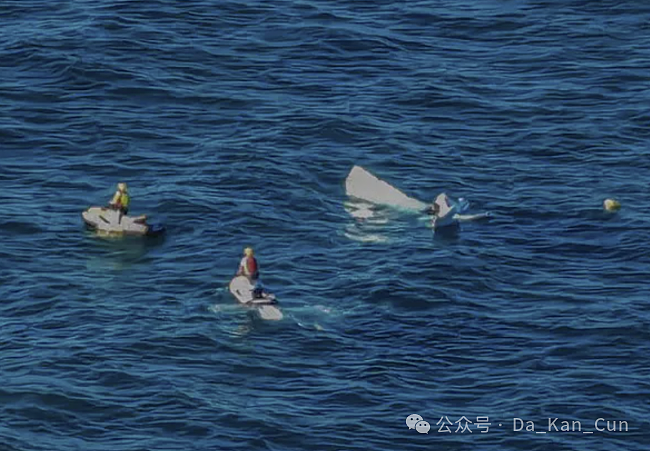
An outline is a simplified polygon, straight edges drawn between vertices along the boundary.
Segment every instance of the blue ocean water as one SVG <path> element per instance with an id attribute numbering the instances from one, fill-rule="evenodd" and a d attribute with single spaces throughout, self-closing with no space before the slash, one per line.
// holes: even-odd
<path id="1" fill-rule="evenodd" d="M 650 178 L 650 5 L 640 1 L 337 1 L 5 0 L 0 5 L 0 450 L 483 450 L 646 450 L 650 439 L 650 306 L 649 302 Z M 458 236 L 437 237 L 423 218 L 380 209 L 375 217 L 362 221 L 349 214 L 343 180 L 356 163 L 420 199 L 429 200 L 442 191 L 471 200 L 474 210 L 494 213 L 490 222 L 464 224 Z M 106 204 L 119 180 L 130 184 L 133 211 L 168 226 L 162 239 L 106 239 L 85 230 L 79 213 L 89 206 Z M 254 246 L 265 282 L 277 295 L 286 319 L 271 323 L 238 306 L 226 289 L 246 245 Z M 489 431 L 457 431 L 460 418 L 489 417 Z M 548 418 L 582 422 L 581 432 L 548 431 Z M 598 418 L 628 422 L 628 432 L 596 431 Z M 405 418 L 416 413 L 432 425 L 428 434 L 408 429 Z M 607 196 L 621 200 L 618 214 L 603 214 L 601 204 Z M 535 422 L 535 432 L 515 430 L 514 418 Z M 440 432 L 443 417 L 453 423 L 449 433 Z"/>

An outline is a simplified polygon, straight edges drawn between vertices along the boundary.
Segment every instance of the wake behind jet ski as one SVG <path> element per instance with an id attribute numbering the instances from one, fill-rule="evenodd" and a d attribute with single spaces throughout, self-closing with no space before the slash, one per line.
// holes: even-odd
<path id="1" fill-rule="evenodd" d="M 156 224 L 147 224 L 147 216 L 141 215 L 136 217 L 128 216 L 128 209 L 130 202 L 127 185 L 124 183 L 118 183 L 117 190 L 109 203 L 108 207 L 91 207 L 82 213 L 82 217 L 84 221 L 90 228 L 103 232 L 112 234 L 145 235 L 157 235 L 163 233 L 165 229 L 162 225 Z"/>
<path id="2" fill-rule="evenodd" d="M 455 200 L 443 193 L 439 194 L 431 205 L 410 197 L 391 185 L 381 180 L 360 166 L 354 166 L 346 179 L 346 191 L 349 196 L 376 204 L 383 205 L 407 211 L 428 214 L 432 216 L 432 225 L 435 229 L 452 226 L 457 226 L 459 221 L 475 220 L 490 217 L 489 213 L 470 215 L 465 214 L 469 208 L 469 202 L 462 198 Z"/>

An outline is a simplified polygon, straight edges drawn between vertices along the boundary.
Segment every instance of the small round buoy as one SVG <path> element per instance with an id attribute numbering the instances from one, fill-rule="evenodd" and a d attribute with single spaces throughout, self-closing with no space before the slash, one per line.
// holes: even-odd
<path id="1" fill-rule="evenodd" d="M 608 211 L 616 211 L 620 209 L 621 205 L 617 200 L 613 199 L 608 199 L 604 200 L 603 205 L 604 209 Z"/>

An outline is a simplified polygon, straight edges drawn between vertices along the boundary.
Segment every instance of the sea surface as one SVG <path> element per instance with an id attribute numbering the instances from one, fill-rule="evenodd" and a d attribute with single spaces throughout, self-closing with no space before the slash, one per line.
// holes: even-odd
<path id="1" fill-rule="evenodd" d="M 650 3 L 643 1 L 440 0 L 412 1 L 3 0 L 0 4 L 0 451 L 293 450 L 647 451 L 650 443 Z M 360 165 L 414 197 L 428 202 L 441 192 L 470 200 L 473 212 L 491 211 L 492 220 L 463 224 L 457 235 L 434 234 L 426 217 L 368 205 L 360 216 L 345 191 L 344 181 L 353 165 Z M 131 188 L 132 210 L 168 227 L 163 238 L 106 238 L 85 229 L 80 213 L 89 206 L 106 204 L 121 181 Z M 285 319 L 263 322 L 254 311 L 238 305 L 227 289 L 245 246 L 254 246 L 266 286 L 278 296 Z M 417 414 L 430 424 L 429 434 L 407 428 L 406 417 Z M 619 213 L 604 214 L 601 202 L 611 196 L 623 205 Z M 609 421 L 626 421 L 628 431 L 596 431 Z M 581 421 L 581 431 L 559 431 L 564 421 Z M 548 418 L 557 418 L 558 431 L 548 429 Z"/>

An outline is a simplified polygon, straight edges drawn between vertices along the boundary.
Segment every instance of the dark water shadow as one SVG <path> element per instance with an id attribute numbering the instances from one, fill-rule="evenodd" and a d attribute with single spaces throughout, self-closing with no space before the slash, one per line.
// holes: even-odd
<path id="1" fill-rule="evenodd" d="M 433 237 L 434 241 L 447 244 L 458 243 L 460 236 L 461 228 L 460 224 L 456 223 L 449 226 L 444 227 L 433 230 Z"/>

